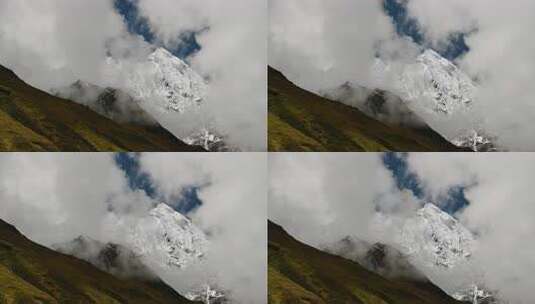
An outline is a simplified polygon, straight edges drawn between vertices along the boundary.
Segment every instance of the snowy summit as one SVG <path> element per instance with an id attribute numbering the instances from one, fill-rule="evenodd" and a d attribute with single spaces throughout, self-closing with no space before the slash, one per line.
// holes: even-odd
<path id="1" fill-rule="evenodd" d="M 205 80 L 192 69 L 183 61 L 166 50 L 162 48 L 158 48 L 147 57 L 147 61 L 139 66 L 133 73 L 129 75 L 126 85 L 134 98 L 148 102 L 156 101 L 163 111 L 174 111 L 180 113 L 185 113 L 197 106 L 201 105 L 206 95 L 207 87 Z"/>

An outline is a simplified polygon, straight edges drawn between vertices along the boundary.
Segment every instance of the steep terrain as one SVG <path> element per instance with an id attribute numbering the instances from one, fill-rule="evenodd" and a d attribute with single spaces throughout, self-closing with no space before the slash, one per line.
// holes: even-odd
<path id="1" fill-rule="evenodd" d="M 144 125 L 156 125 L 157 121 L 141 108 L 140 102 L 122 90 L 109 87 L 105 88 L 79 80 L 69 86 L 59 89 L 53 89 L 52 93 L 56 96 L 69 100 L 75 101 L 88 107 L 99 114 L 112 120 L 119 123 L 127 123 L 129 122 Z"/>
<path id="2" fill-rule="evenodd" d="M 457 112 L 467 111 L 473 105 L 476 87 L 472 80 L 454 64 L 429 48 L 416 58 L 416 62 L 404 66 L 402 71 L 395 81 L 402 98 L 410 102 L 416 102 L 420 99 L 423 99 L 421 104 L 427 111 L 436 113 L 440 115 L 451 115 Z M 374 69 L 377 78 L 386 77 L 391 68 L 389 64 L 377 59 Z"/>
<path id="3" fill-rule="evenodd" d="M 0 303 L 12 304 L 25 303 L 38 303 L 42 304 L 57 303 L 175 303 L 193 303 L 184 298 L 163 282 L 157 279 L 146 280 L 140 279 L 120 279 L 100 270 L 88 263 L 73 257 L 56 252 L 36 244 L 26 238 L 12 226 L 0 220 Z"/>
<path id="4" fill-rule="evenodd" d="M 135 224 L 128 224 L 119 228 L 123 235 L 121 241 L 123 245 L 129 248 L 148 265 L 160 268 L 174 268 L 179 269 L 185 267 L 189 264 L 199 262 L 204 256 L 208 247 L 208 241 L 203 231 L 194 225 L 191 220 L 174 210 L 166 204 L 161 203 L 150 211 L 148 215 L 139 219 Z"/>
<path id="5" fill-rule="evenodd" d="M 329 253 L 357 262 L 365 268 L 386 278 L 419 278 L 424 279 L 425 275 L 420 272 L 416 267 L 409 262 L 408 256 L 391 246 L 381 243 L 371 244 L 355 237 L 348 236 L 338 241 L 321 246 L 320 249 Z"/>
<path id="6" fill-rule="evenodd" d="M 194 70 L 184 61 L 163 48 L 157 48 L 144 59 L 134 64 L 111 58 L 107 60 L 109 72 L 117 78 L 121 77 L 125 81 L 122 85 L 128 94 L 138 101 L 145 110 L 156 115 L 164 115 L 173 120 L 187 121 L 188 129 L 181 130 L 173 129 L 173 133 L 183 141 L 191 145 L 198 145 L 209 151 L 229 152 L 238 149 L 227 145 L 225 135 L 220 133 L 213 124 L 212 120 L 205 110 L 206 98 L 209 91 L 209 86 L 206 80 Z"/>
<path id="7" fill-rule="evenodd" d="M 484 117 L 479 114 L 477 108 L 478 103 L 481 104 L 477 97 L 478 84 L 452 62 L 431 49 L 427 49 L 417 57 L 414 62 L 407 63 L 401 66 L 377 59 L 373 69 L 373 75 L 381 85 L 390 87 L 405 101 L 406 105 L 451 142 L 457 146 L 470 148 L 475 151 L 488 152 L 499 150 L 495 145 L 496 137 L 485 130 L 483 126 Z"/>
<path id="8" fill-rule="evenodd" d="M 432 204 L 428 203 L 418 210 L 414 216 L 407 219 L 401 228 L 400 234 L 394 237 L 400 249 L 409 259 L 421 271 L 446 290 L 454 297 L 458 299 L 470 299 L 474 304 L 481 303 L 494 303 L 498 301 L 495 297 L 493 292 L 487 289 L 482 282 L 483 278 L 480 269 L 471 267 L 471 258 L 477 247 L 475 236 L 456 219 Z M 462 269 L 462 274 L 456 273 L 457 269 Z"/>
<path id="9" fill-rule="evenodd" d="M 108 229 L 117 229 L 114 234 L 120 238 L 109 243 L 105 243 L 83 236 L 77 238 L 69 242 L 54 245 L 53 248 L 60 252 L 75 256 L 92 264 L 98 268 L 119 277 L 147 277 L 158 276 L 165 278 L 168 273 L 178 273 L 191 265 L 202 263 L 209 248 L 209 241 L 203 231 L 192 223 L 190 219 L 165 204 L 161 203 L 149 211 L 147 215 L 134 221 L 130 221 L 118 218 L 111 221 L 117 226 Z M 215 286 L 211 286 L 207 283 L 194 286 L 189 290 L 179 290 L 186 298 L 207 303 L 223 303 L 227 300 L 224 292 Z"/>
<path id="10" fill-rule="evenodd" d="M 205 80 L 192 69 L 182 60 L 163 48 L 157 48 L 148 56 L 146 61 L 134 67 L 133 71 L 129 73 L 125 84 L 129 93 L 131 93 L 134 98 L 153 103 L 163 111 L 174 111 L 180 113 L 191 113 L 197 107 L 201 105 L 204 101 L 208 88 Z M 117 71 L 122 71 L 125 63 L 115 61 L 111 59 L 107 63 Z"/>
<path id="11" fill-rule="evenodd" d="M 435 151 L 459 151 L 464 149 L 458 148 L 446 140 L 426 125 L 418 127 L 410 127 L 383 123 L 365 114 L 356 108 L 324 98 L 300 88 L 293 84 L 279 72 L 269 66 L 268 71 L 268 117 L 269 137 L 268 142 L 270 151 Z M 370 98 L 383 98 L 379 93 Z"/>
<path id="12" fill-rule="evenodd" d="M 415 216 L 406 220 L 398 237 L 398 241 L 403 252 L 426 266 L 438 266 L 448 268 L 453 267 L 457 264 L 469 259 L 472 253 L 475 241 L 473 235 L 453 217 L 432 204 L 428 203 L 422 208 L 417 211 Z"/>
<path id="13" fill-rule="evenodd" d="M 104 243 L 85 236 L 80 236 L 71 241 L 52 245 L 51 248 L 56 251 L 79 258 L 90 263 L 99 269 L 120 278 L 155 278 L 158 276 L 143 263 L 140 257 L 130 249 L 122 245 L 111 243 Z"/>
<path id="14" fill-rule="evenodd" d="M 178 139 L 158 124 L 149 125 L 130 122 L 121 123 L 114 121 L 99 114 L 87 107 L 74 102 L 56 97 L 30 86 L 17 77 L 12 71 L 0 66 L 0 151 L 202 151 L 200 147 L 188 145 Z"/>
<path id="15" fill-rule="evenodd" d="M 463 303 L 453 299 L 427 280 L 413 280 L 406 278 L 388 279 L 366 269 L 357 263 L 319 250 L 299 242 L 286 233 L 283 228 L 269 221 L 268 226 L 268 255 L 269 271 L 268 275 L 269 293 L 269 303 L 329 303 L 398 304 L 405 303 L 409 304 L 428 303 L 439 304 L 444 303 Z"/>

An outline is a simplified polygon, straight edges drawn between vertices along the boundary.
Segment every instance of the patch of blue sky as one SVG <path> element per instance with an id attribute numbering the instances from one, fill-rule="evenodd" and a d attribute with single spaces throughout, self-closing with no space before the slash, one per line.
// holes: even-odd
<path id="1" fill-rule="evenodd" d="M 383 164 L 391 172 L 397 187 L 401 190 L 408 190 L 412 192 L 414 196 L 421 200 L 426 200 L 426 195 L 425 190 L 421 185 L 417 175 L 410 171 L 407 160 L 407 153 L 393 153 L 389 152 L 382 155 Z M 454 215 L 469 205 L 469 202 L 464 194 L 470 185 L 457 185 L 452 187 L 443 195 L 438 198 L 438 201 L 432 202 L 438 206 L 444 211 Z"/>
<path id="2" fill-rule="evenodd" d="M 114 5 L 116 10 L 122 17 L 130 33 L 142 36 L 144 40 L 151 44 L 157 44 L 156 36 L 150 26 L 149 22 L 145 17 L 141 16 L 138 7 L 137 0 L 114 0 Z M 180 34 L 177 38 L 178 44 L 173 47 L 166 46 L 166 49 L 176 56 L 184 60 L 201 50 L 201 47 L 197 40 L 197 32 L 191 31 L 187 31 Z"/>
<path id="3" fill-rule="evenodd" d="M 199 196 L 200 186 L 195 186 L 185 187 L 180 190 L 180 194 L 170 198 L 171 199 L 164 199 L 162 193 L 160 193 L 149 175 L 141 169 L 139 161 L 139 154 L 133 153 L 117 153 L 114 158 L 117 166 L 123 171 L 129 187 L 133 190 L 142 190 L 147 196 L 156 201 L 161 201 L 169 205 L 179 212 L 186 215 L 192 212 L 201 206 L 202 202 Z"/>
<path id="4" fill-rule="evenodd" d="M 456 33 L 451 35 L 447 45 L 440 48 L 434 48 L 429 45 L 426 40 L 420 25 L 417 20 L 409 16 L 406 6 L 406 0 L 383 0 L 383 8 L 385 12 L 391 19 L 399 36 L 406 36 L 411 38 L 416 43 L 425 47 L 433 49 L 449 60 L 454 60 L 469 51 L 469 48 L 466 43 L 465 38 L 467 33 Z"/>

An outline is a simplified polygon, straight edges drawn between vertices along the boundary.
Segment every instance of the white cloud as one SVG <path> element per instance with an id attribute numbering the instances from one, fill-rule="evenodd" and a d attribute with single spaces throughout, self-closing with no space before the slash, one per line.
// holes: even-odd
<path id="1" fill-rule="evenodd" d="M 418 174 L 426 191 L 433 197 L 448 187 L 465 184 L 472 184 L 465 192 L 470 205 L 458 215 L 465 224 L 478 234 L 478 249 L 474 256 L 475 263 L 484 274 L 488 287 L 499 291 L 501 296 L 513 303 L 530 303 L 531 289 L 535 281 L 532 275 L 535 268 L 535 247 L 528 240 L 535 232 L 535 206 L 532 193 L 532 182 L 535 177 L 535 156 L 529 153 L 471 154 L 453 154 L 449 153 L 431 154 L 414 153 L 409 155 L 409 165 L 412 171 Z"/>
<path id="2" fill-rule="evenodd" d="M 317 245 L 342 238 L 348 235 L 356 235 L 364 239 L 371 238 L 369 229 L 377 205 L 391 210 L 393 195 L 398 192 L 390 173 L 382 164 L 380 154 L 313 153 L 301 154 L 284 153 L 270 155 L 269 205 L 268 210 L 269 218 L 287 229 L 292 234 L 310 244 Z"/>
<path id="3" fill-rule="evenodd" d="M 193 127 L 199 129 L 212 124 L 218 132 L 228 136 L 227 140 L 231 146 L 236 146 L 242 150 L 264 151 L 267 145 L 266 100 L 266 41 L 267 13 L 265 2 L 260 0 L 223 2 L 219 1 L 203 1 L 139 0 L 140 14 L 146 18 L 151 30 L 155 35 L 157 45 L 164 45 L 171 49 L 177 46 L 179 35 L 187 31 L 201 31 L 197 37 L 202 49 L 190 60 L 195 70 L 210 80 L 210 91 L 200 116 L 205 118 L 187 119 L 178 115 L 172 118 L 163 114 L 157 119 L 164 121 L 166 127 L 176 135 L 182 135 L 181 131 Z M 113 0 L 82 1 L 56 0 L 42 3 L 26 0 L 7 0 L 0 3 L 0 63 L 12 69 L 24 80 L 41 89 L 48 90 L 69 85 L 79 79 L 103 86 L 123 86 L 122 80 L 128 78 L 120 73 L 131 73 L 129 68 L 112 73 L 105 62 L 109 54 L 123 62 L 125 66 L 132 68 L 151 51 L 151 46 L 139 36 L 128 33 L 122 18 L 114 9 Z M 148 111 L 154 115 L 158 111 Z"/>
<path id="4" fill-rule="evenodd" d="M 532 186 L 535 175 L 535 156 L 529 153 L 474 154 L 470 153 L 411 153 L 407 159 L 410 172 L 415 173 L 426 195 L 425 202 L 431 202 L 427 198 L 438 197 L 451 187 L 461 185 L 470 185 L 464 192 L 470 205 L 457 214 L 462 223 L 475 233 L 477 241 L 470 263 L 434 278 L 441 287 L 448 288 L 456 283 L 476 277 L 482 276 L 483 283 L 489 290 L 498 291 L 498 296 L 514 304 L 531 303 L 532 287 L 535 283 L 532 275 L 535 268 L 535 247 L 530 241 L 535 233 L 535 208 Z M 342 154 L 331 153 L 302 155 L 288 154 L 278 154 L 271 156 L 270 175 L 269 218 L 280 224 L 296 237 L 311 245 L 318 245 L 337 241 L 348 234 L 372 242 L 391 242 L 408 215 L 414 214 L 414 210 L 423 203 L 405 191 L 397 191 L 393 185 L 392 178 L 381 163 L 377 154 Z M 389 221 L 380 221 L 381 227 L 377 227 L 377 214 L 373 207 L 375 202 L 379 202 L 382 209 L 390 212 Z"/>
<path id="5" fill-rule="evenodd" d="M 307 0 L 294 1 L 270 0 L 269 5 L 270 19 L 269 40 L 269 64 L 284 73 L 290 80 L 294 81 L 305 88 L 314 91 L 335 87 L 347 81 L 352 81 L 365 85 L 370 82 L 370 68 L 374 61 L 376 51 L 379 43 L 394 39 L 394 30 L 390 20 L 383 12 L 380 1 L 362 1 L 340 0 L 333 1 Z"/>
<path id="6" fill-rule="evenodd" d="M 481 0 L 465 1 L 457 0 L 445 1 L 409 0 L 408 4 L 409 14 L 418 20 L 428 41 L 433 44 L 444 45 L 451 34 L 459 32 L 469 32 L 466 42 L 470 50 L 466 55 L 458 60 L 461 67 L 471 75 L 479 79 L 480 85 L 477 110 L 479 115 L 484 118 L 484 128 L 498 136 L 498 143 L 508 149 L 514 151 L 534 151 L 535 145 L 532 136 L 534 129 L 531 122 L 535 116 L 535 109 L 532 102 L 535 95 L 535 90 L 531 83 L 535 75 L 535 63 L 534 56 L 535 46 L 530 29 L 535 25 L 534 17 L 535 3 L 529 0 L 503 1 L 494 0 L 490 1 Z"/>
<path id="7" fill-rule="evenodd" d="M 148 153 L 141 156 L 142 169 L 149 173 L 157 186 L 168 194 L 176 193 L 177 185 L 206 184 L 198 193 L 204 205 L 191 215 L 195 222 L 212 236 L 211 248 L 207 264 L 200 270 L 195 269 L 197 278 L 190 277 L 190 280 L 202 279 L 206 276 L 215 275 L 220 278 L 224 288 L 229 288 L 239 303 L 264 303 L 267 298 L 267 283 L 266 279 L 267 267 L 266 240 L 267 172 L 267 161 L 265 153 L 235 153 L 201 154 L 195 153 L 167 154 Z"/>
<path id="8" fill-rule="evenodd" d="M 120 172 L 113 164 L 112 158 L 107 154 L 34 154 L 2 153 L 0 157 L 0 199 L 2 206 L 0 210 L 0 217 L 14 224 L 24 233 L 41 243 L 48 244 L 70 240 L 80 235 L 87 235 L 96 238 L 100 237 L 98 223 L 102 223 L 102 215 L 106 213 L 107 203 L 112 196 L 130 196 Z"/>
<path id="9" fill-rule="evenodd" d="M 535 113 L 533 102 L 535 91 L 532 80 L 535 76 L 535 43 L 530 29 L 535 26 L 535 2 L 528 0 L 507 1 L 491 0 L 448 0 L 407 0 L 408 15 L 417 20 L 427 44 L 439 49 L 448 48 L 450 38 L 457 33 L 467 33 L 466 42 L 470 51 L 456 61 L 459 66 L 473 78 L 477 79 L 479 87 L 476 108 L 466 115 L 445 121 L 434 118 L 428 124 L 435 127 L 446 136 L 458 135 L 460 125 L 467 129 L 476 127 L 497 138 L 496 145 L 503 149 L 514 151 L 534 151 L 535 145 L 532 135 L 535 131 L 532 123 Z M 396 37 L 391 21 L 383 10 L 380 1 L 292 1 L 270 0 L 269 63 L 287 75 L 289 79 L 306 89 L 316 92 L 322 89 L 328 89 L 349 81 L 365 86 L 375 87 L 377 83 L 370 77 L 370 68 L 377 53 L 384 59 L 394 60 L 392 71 L 399 70 L 398 63 L 404 64 L 414 58 L 420 48 L 413 43 Z M 379 86 L 386 89 L 391 87 L 389 79 Z"/>
<path id="10" fill-rule="evenodd" d="M 264 151 L 267 145 L 267 128 L 266 117 L 267 113 L 266 72 L 266 40 L 267 16 L 265 0 L 244 0 L 225 2 L 215 0 L 201 1 L 141 0 L 139 4 L 141 15 L 146 17 L 158 40 L 171 48 L 179 43 L 177 39 L 181 33 L 190 31 L 199 32 L 197 36 L 201 49 L 191 60 L 193 67 L 203 75 L 209 77 L 210 87 L 205 109 L 207 115 L 221 132 L 228 134 L 230 143 L 237 145 L 243 150 Z M 177 12 L 184 17 L 177 19 Z"/>
<path id="11" fill-rule="evenodd" d="M 31 84 L 43 89 L 69 84 L 78 79 L 85 79 L 89 81 L 94 81 L 100 78 L 100 69 L 104 63 L 106 55 L 106 42 L 114 38 L 118 38 L 125 35 L 125 28 L 121 18 L 113 9 L 113 2 L 108 0 L 82 1 L 58 0 L 42 2 L 23 0 L 8 0 L 0 2 L 0 63 L 14 70 L 18 75 Z"/>
<path id="12" fill-rule="evenodd" d="M 195 184 L 205 185 L 198 193 L 204 204 L 191 215 L 194 223 L 208 234 L 210 249 L 204 262 L 197 266 L 178 271 L 157 273 L 173 287 L 182 291 L 207 281 L 230 292 L 230 297 L 238 303 L 265 303 L 267 296 L 266 216 L 267 180 L 266 155 L 261 153 L 175 154 L 149 154 L 140 155 L 141 169 L 148 174 L 164 197 Z M 0 155 L 0 218 L 13 224 L 30 239 L 47 246 L 68 241 L 83 235 L 105 242 L 123 237 L 109 234 L 119 230 L 110 229 L 108 219 L 115 217 L 131 220 L 146 215 L 148 210 L 158 203 L 139 190 L 133 191 L 128 187 L 124 173 L 114 164 L 113 154 L 19 154 L 8 153 Z"/>

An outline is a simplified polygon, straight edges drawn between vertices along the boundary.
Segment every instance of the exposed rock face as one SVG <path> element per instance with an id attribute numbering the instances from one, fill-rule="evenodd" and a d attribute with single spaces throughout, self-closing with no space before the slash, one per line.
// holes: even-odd
<path id="1" fill-rule="evenodd" d="M 94 111 L 108 118 L 120 123 L 131 123 L 151 125 L 156 125 L 157 121 L 141 108 L 139 101 L 135 99 L 125 92 L 121 90 L 113 88 L 104 88 L 79 80 L 68 87 L 52 90 L 56 96 L 78 102 L 87 106 Z"/>
<path id="2" fill-rule="evenodd" d="M 153 103 L 163 111 L 174 111 L 183 114 L 192 111 L 203 103 L 207 93 L 207 85 L 204 79 L 193 70 L 186 63 L 163 48 L 158 48 L 147 57 L 147 61 L 142 63 L 127 76 L 125 85 L 127 90 L 135 98 L 147 102 Z M 120 70 L 122 62 L 115 62 L 110 59 L 109 64 Z"/>
<path id="3" fill-rule="evenodd" d="M 407 220 L 403 226 L 399 241 L 402 246 L 404 252 L 415 259 L 428 265 L 437 265 L 445 267 L 453 267 L 458 263 L 467 259 L 471 256 L 474 244 L 474 239 L 472 234 L 454 218 L 441 210 L 433 204 L 426 204 L 423 208 L 417 211 L 416 216 Z"/>
<path id="4" fill-rule="evenodd" d="M 204 233 L 197 227 L 185 216 L 177 212 L 167 205 L 162 203 L 150 211 L 148 216 L 141 218 L 134 226 L 127 228 L 128 233 L 124 237 L 124 243 L 149 264 L 159 267 L 173 267 L 182 268 L 192 263 L 199 261 L 204 255 L 208 246 L 208 242 Z"/>
<path id="5" fill-rule="evenodd" d="M 436 131 L 445 135 L 448 140 L 459 147 L 469 148 L 475 151 L 497 151 L 496 138 L 482 127 L 482 118 L 474 111 L 477 103 L 477 86 L 474 81 L 453 63 L 432 50 L 428 49 L 418 56 L 415 61 L 396 69 L 388 62 L 377 59 L 373 69 L 376 80 L 383 85 L 388 82 L 406 103 L 408 107 L 417 113 L 429 124 L 433 126 L 433 121 L 445 122 L 450 121 L 451 128 L 458 129 L 455 133 L 444 134 L 441 129 Z"/>
<path id="6" fill-rule="evenodd" d="M 439 115 L 451 115 L 460 111 L 465 111 L 472 106 L 476 91 L 476 87 L 472 80 L 462 71 L 451 62 L 432 50 L 428 49 L 419 56 L 414 63 L 404 66 L 400 75 L 396 76 L 395 86 L 400 93 L 402 99 L 409 102 L 422 101 L 420 105 L 430 112 L 433 112 Z M 389 64 L 377 59 L 374 69 L 377 78 L 384 78 L 391 68 Z"/>
<path id="7" fill-rule="evenodd" d="M 132 278 L 151 279 L 157 276 L 146 266 L 142 262 L 138 256 L 134 252 L 127 248 L 117 244 L 100 242 L 85 236 L 81 236 L 69 242 L 52 245 L 53 249 L 62 253 L 75 256 L 90 263 L 101 270 L 123 278 Z"/>

